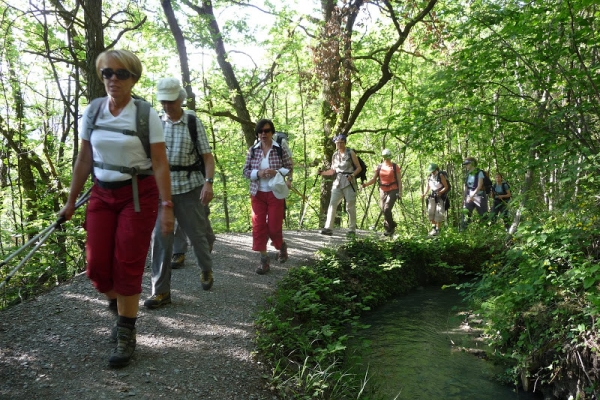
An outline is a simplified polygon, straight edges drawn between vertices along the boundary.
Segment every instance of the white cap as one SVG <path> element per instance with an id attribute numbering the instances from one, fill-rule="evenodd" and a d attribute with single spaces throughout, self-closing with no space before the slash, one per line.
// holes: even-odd
<path id="1" fill-rule="evenodd" d="M 382 156 L 386 158 L 391 158 L 391 154 L 392 155 L 390 150 L 386 148 L 382 152 Z"/>
<path id="2" fill-rule="evenodd" d="M 180 95 L 181 87 L 178 79 L 174 78 L 163 78 L 158 81 L 157 86 L 157 101 L 173 101 L 178 99 Z"/>

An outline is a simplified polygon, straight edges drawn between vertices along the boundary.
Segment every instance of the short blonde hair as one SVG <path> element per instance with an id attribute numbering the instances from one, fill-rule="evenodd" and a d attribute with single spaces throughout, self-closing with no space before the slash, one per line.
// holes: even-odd
<path id="1" fill-rule="evenodd" d="M 141 62 L 137 56 L 130 51 L 126 50 L 107 50 L 98 55 L 96 62 L 96 70 L 97 74 L 101 81 L 104 81 L 101 73 L 100 68 L 101 63 L 107 59 L 111 59 L 116 60 L 124 66 L 128 71 L 134 75 L 133 78 L 136 83 L 142 75 L 143 69 Z"/>

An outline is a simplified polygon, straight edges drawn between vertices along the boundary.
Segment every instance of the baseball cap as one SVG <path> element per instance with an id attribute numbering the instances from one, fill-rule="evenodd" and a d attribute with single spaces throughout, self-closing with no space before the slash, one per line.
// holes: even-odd
<path id="1" fill-rule="evenodd" d="M 477 164 L 476 160 L 472 157 L 467 157 L 463 162 L 462 164 L 463 166 L 472 163 L 476 165 Z"/>
<path id="2" fill-rule="evenodd" d="M 390 150 L 386 148 L 382 152 L 382 157 L 387 158 L 391 158 L 392 156 L 392 154 Z"/>
<path id="3" fill-rule="evenodd" d="M 434 163 L 430 163 L 428 167 L 427 172 L 430 173 L 436 170 L 437 168 L 438 170 L 438 165 Z"/>
<path id="4" fill-rule="evenodd" d="M 178 79 L 174 78 L 163 78 L 158 81 L 157 86 L 157 94 L 156 96 L 158 101 L 173 101 L 179 99 L 181 87 Z"/>
<path id="5" fill-rule="evenodd" d="M 341 135 L 338 135 L 333 138 L 333 142 L 342 141 L 346 142 L 347 140 L 347 136 L 343 134 L 339 134 Z"/>

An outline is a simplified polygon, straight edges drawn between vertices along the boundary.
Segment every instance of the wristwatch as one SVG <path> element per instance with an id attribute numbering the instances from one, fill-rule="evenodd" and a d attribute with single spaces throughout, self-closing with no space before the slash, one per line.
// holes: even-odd
<path id="1" fill-rule="evenodd" d="M 207 182 L 211 184 L 215 183 L 214 182 L 214 179 L 212 178 L 207 178 L 206 181 Z"/>

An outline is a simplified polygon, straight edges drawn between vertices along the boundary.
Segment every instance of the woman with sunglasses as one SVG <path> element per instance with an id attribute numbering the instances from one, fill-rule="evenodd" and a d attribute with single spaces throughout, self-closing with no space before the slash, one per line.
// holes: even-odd
<path id="1" fill-rule="evenodd" d="M 88 126 L 90 122 L 90 106 L 84 111 L 81 126 L 81 144 L 74 168 L 68 201 L 59 214 L 69 221 L 74 213 L 76 199 L 93 169 L 94 183 L 86 214 L 85 228 L 87 232 L 86 252 L 88 276 L 97 290 L 107 296 L 110 308 L 117 311 L 118 319 L 112 334 L 116 337 L 117 345 L 108 361 L 111 367 L 121 367 L 130 363 L 136 344 L 136 333 L 135 326 L 142 287 L 142 279 L 152 232 L 158 214 L 163 234 L 173 232 L 174 219 L 171 200 L 169 169 L 161 122 L 155 110 L 150 109 L 148 118 L 149 140 L 149 155 L 139 136 L 123 133 L 136 131 L 137 106 L 132 97 L 132 88 L 141 77 L 142 65 L 137 56 L 127 50 L 108 50 L 97 56 L 96 67 L 98 76 L 103 82 L 108 95 L 101 104 L 92 126 Z M 146 171 L 152 169 L 153 175 L 136 175 L 137 170 Z M 159 212 L 159 196 L 162 201 Z"/>
<path id="2" fill-rule="evenodd" d="M 273 246 L 279 251 L 278 258 L 281 263 L 288 260 L 287 244 L 283 239 L 282 229 L 284 216 L 285 199 L 276 197 L 268 181 L 278 173 L 287 178 L 286 182 L 287 188 L 291 187 L 292 175 L 292 160 L 287 151 L 283 150 L 273 138 L 275 129 L 272 121 L 262 118 L 256 125 L 255 131 L 259 142 L 251 147 L 248 151 L 243 171 L 244 176 L 250 180 L 250 189 L 252 212 L 252 220 L 253 250 L 261 253 L 261 262 L 255 272 L 259 274 L 266 274 L 270 268 L 270 261 L 267 251 L 267 244 L 270 237 Z"/>

